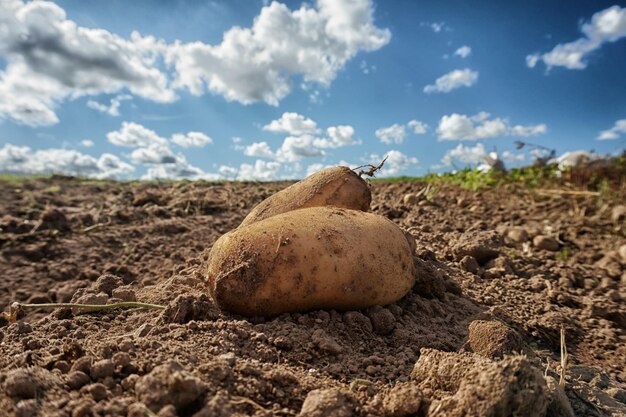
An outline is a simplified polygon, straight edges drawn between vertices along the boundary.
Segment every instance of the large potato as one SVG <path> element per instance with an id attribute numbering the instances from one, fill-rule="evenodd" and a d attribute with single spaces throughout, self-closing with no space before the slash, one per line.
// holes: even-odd
<path id="1" fill-rule="evenodd" d="M 241 223 L 240 227 L 286 212 L 302 208 L 320 206 L 333 206 L 365 211 L 369 210 L 371 199 L 370 187 L 361 177 L 345 166 L 339 166 L 322 170 L 306 178 L 267 198 L 256 206 Z"/>
<path id="2" fill-rule="evenodd" d="M 214 245 L 210 253 L 208 272 L 208 282 L 211 295 L 220 308 L 243 315 L 273 315 L 281 313 L 322 309 L 350 310 L 391 303 L 403 297 L 414 284 L 414 267 L 410 245 L 400 228 L 384 217 L 360 211 L 331 207 L 313 207 L 283 213 L 232 231 L 222 236 Z"/>

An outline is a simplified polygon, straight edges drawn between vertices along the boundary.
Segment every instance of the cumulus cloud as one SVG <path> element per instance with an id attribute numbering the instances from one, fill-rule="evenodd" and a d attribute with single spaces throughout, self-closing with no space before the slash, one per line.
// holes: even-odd
<path id="1" fill-rule="evenodd" d="M 440 162 L 447 166 L 453 166 L 455 161 L 466 165 L 477 164 L 482 162 L 487 153 L 483 144 L 478 142 L 475 146 L 467 146 L 460 144 L 455 148 L 447 150 Z"/>
<path id="2" fill-rule="evenodd" d="M 614 126 L 610 129 L 606 130 L 600 132 L 597 138 L 599 140 L 614 140 L 619 138 L 623 135 L 626 135 L 626 119 L 622 119 L 615 122 Z"/>
<path id="3" fill-rule="evenodd" d="M 300 76 L 307 85 L 312 83 L 327 87 L 349 60 L 359 52 L 377 50 L 389 42 L 392 34 L 387 30 L 376 27 L 373 21 L 373 8 L 370 0 L 318 0 L 315 7 L 304 5 L 294 11 L 278 1 L 262 8 L 250 27 L 234 27 L 225 32 L 221 44 L 211 45 L 199 41 L 184 43 L 179 41 L 169 44 L 163 40 L 133 32 L 128 40 L 103 29 L 82 27 L 67 18 L 64 9 L 51 2 L 38 1 L 6 0 L 0 2 L 0 55 L 7 63 L 4 71 L 0 71 L 0 118 L 10 118 L 19 123 L 34 126 L 55 124 L 59 121 L 54 109 L 63 101 L 79 97 L 118 93 L 124 91 L 158 102 L 170 102 L 177 99 L 176 89 L 185 89 L 195 95 L 202 95 L 207 91 L 244 104 L 260 102 L 276 105 L 291 91 L 291 78 Z M 113 102 L 107 105 L 91 100 L 89 107 L 114 115 L 120 107 Z"/>
<path id="4" fill-rule="evenodd" d="M 166 60 L 177 69 L 174 84 L 177 88 L 186 88 L 193 94 L 200 95 L 206 90 L 223 96 L 228 100 L 235 100 L 245 104 L 262 101 L 275 106 L 291 91 L 290 76 L 300 75 L 306 83 L 312 82 L 327 86 L 334 80 L 338 71 L 361 50 L 370 51 L 377 50 L 389 42 L 391 35 L 389 31 L 375 26 L 373 20 L 373 8 L 370 0 L 337 1 L 333 0 L 318 0 L 315 8 L 304 4 L 298 9 L 292 10 L 282 3 L 274 2 L 263 8 L 250 28 L 234 27 L 224 33 L 222 43 L 215 45 L 208 45 L 200 42 L 186 43 L 177 42 L 168 48 Z"/>
<path id="5" fill-rule="evenodd" d="M 470 87 L 476 83 L 478 79 L 478 72 L 467 68 L 461 69 L 454 70 L 438 78 L 435 83 L 424 87 L 423 91 L 428 94 L 433 93 L 447 93 L 455 89 L 462 87 Z"/>
<path id="6" fill-rule="evenodd" d="M 314 145 L 319 148 L 337 148 L 362 143 L 354 138 L 355 131 L 353 127 L 349 125 L 340 125 L 338 126 L 334 126 L 327 128 L 327 137 L 314 139 Z"/>
<path id="7" fill-rule="evenodd" d="M 55 173 L 69 175 L 74 175 L 95 178 L 110 178 L 121 177 L 132 172 L 134 167 L 120 160 L 117 156 L 106 153 L 97 158 L 74 150 L 58 149 L 48 149 L 33 151 L 29 146 L 17 146 L 10 144 L 5 144 L 0 150 L 0 172 L 15 174 L 51 174 Z"/>
<path id="8" fill-rule="evenodd" d="M 128 95 L 118 95 L 110 100 L 110 104 L 108 106 L 93 100 L 89 100 L 87 103 L 88 107 L 98 111 L 115 117 L 120 116 L 119 109 L 122 101 L 132 100 L 132 96 Z"/>
<path id="9" fill-rule="evenodd" d="M 94 146 L 94 142 L 92 140 L 86 139 L 80 142 L 82 146 L 87 148 L 92 147 Z"/>
<path id="10" fill-rule="evenodd" d="M 418 134 L 425 134 L 428 129 L 428 125 L 427 124 L 420 121 L 414 120 L 412 120 L 408 122 L 407 126 L 414 131 L 413 132 L 413 133 Z"/>
<path id="11" fill-rule="evenodd" d="M 466 58 L 471 55 L 471 49 L 469 46 L 465 45 L 456 50 L 454 53 L 455 56 L 458 56 L 462 58 Z"/>
<path id="12" fill-rule="evenodd" d="M 107 139 L 114 145 L 134 148 L 130 155 L 131 160 L 135 163 L 147 166 L 147 173 L 141 178 L 150 180 L 159 179 L 180 179 L 184 178 L 212 180 L 222 178 L 217 174 L 210 174 L 197 167 L 191 165 L 182 153 L 174 153 L 170 146 L 170 141 L 166 138 L 159 135 L 154 131 L 134 122 L 123 122 L 120 129 L 107 133 Z M 171 136 L 171 142 L 184 147 L 195 146 L 203 146 L 213 141 L 206 135 L 199 132 L 189 132 L 185 134 L 178 133 Z"/>
<path id="13" fill-rule="evenodd" d="M 64 10 L 52 2 L 23 2 L 19 0 L 0 1 L 0 27 L 2 31 L 0 38 L 0 54 L 7 62 L 6 69 L 0 72 L 0 117 L 9 117 L 20 123 L 33 126 L 54 124 L 59 120 L 53 109 L 59 102 L 68 98 L 105 93 L 114 93 L 123 89 L 150 100 L 168 102 L 175 99 L 175 93 L 168 87 L 167 76 L 157 68 L 156 61 L 164 46 L 162 41 L 133 32 L 130 41 L 104 30 L 81 27 L 66 18 Z"/>
<path id="14" fill-rule="evenodd" d="M 268 158 L 273 158 L 274 154 L 271 149 L 267 142 L 263 141 L 264 142 L 257 142 L 245 147 L 244 151 L 244 155 L 248 156 Z"/>
<path id="15" fill-rule="evenodd" d="M 290 134 L 283 141 L 282 145 L 274 153 L 266 142 L 254 143 L 244 148 L 244 154 L 250 156 L 273 158 L 282 163 L 287 162 L 297 162 L 304 158 L 320 157 L 326 155 L 325 149 L 333 149 L 362 143 L 355 136 L 355 129 L 349 125 L 341 125 L 328 127 L 325 135 L 320 135 L 321 130 L 313 120 L 297 113 L 286 112 L 279 118 L 262 127 L 263 130 L 278 133 L 285 133 Z"/>
<path id="16" fill-rule="evenodd" d="M 242 164 L 238 167 L 227 166 L 225 165 L 219 167 L 218 171 L 223 175 L 230 177 L 234 179 L 252 181 L 269 181 L 278 179 L 278 174 L 282 167 L 282 164 L 274 161 L 270 161 L 256 160 L 254 164 L 250 164 L 246 163 Z"/>
<path id="17" fill-rule="evenodd" d="M 167 146 L 168 142 L 167 139 L 160 136 L 153 131 L 137 123 L 124 121 L 120 130 L 114 131 L 107 133 L 107 138 L 113 145 L 128 147 L 141 147 L 153 145 L 158 145 Z"/>
<path id="18" fill-rule="evenodd" d="M 204 133 L 192 131 L 185 134 L 179 133 L 172 135 L 171 141 L 176 144 L 185 148 L 192 147 L 202 147 L 209 144 L 213 144 L 213 140 Z"/>
<path id="19" fill-rule="evenodd" d="M 395 143 L 399 144 L 403 143 L 406 133 L 405 126 L 398 124 L 393 124 L 393 125 L 375 130 L 375 135 L 382 143 L 389 144 Z"/>
<path id="20" fill-rule="evenodd" d="M 415 165 L 419 162 L 417 158 L 408 156 L 397 150 L 391 150 L 383 156 L 376 154 L 372 154 L 370 157 L 370 164 L 379 164 L 382 159 L 387 155 L 387 159 L 382 169 L 377 174 L 377 176 L 384 177 L 396 176 L 402 174 L 406 174 L 406 170 Z"/>
<path id="21" fill-rule="evenodd" d="M 263 126 L 263 130 L 275 133 L 287 133 L 288 135 L 297 136 L 307 134 L 315 134 L 319 132 L 316 122 L 297 113 L 293 112 L 285 112 L 280 118 L 272 121 L 268 125 Z"/>
<path id="22" fill-rule="evenodd" d="M 316 145 L 317 138 L 311 135 L 297 136 L 299 137 L 290 136 L 285 138 L 280 148 L 276 152 L 275 156 L 278 161 L 285 162 L 295 162 L 304 158 L 319 157 L 324 156 L 325 152 L 320 147 Z"/>
<path id="23" fill-rule="evenodd" d="M 491 138 L 501 136 L 518 136 L 527 137 L 545 133 L 548 127 L 544 124 L 525 126 L 520 125 L 510 126 L 506 119 L 499 118 L 489 119 L 489 113 L 482 112 L 474 116 L 470 116 L 454 113 L 450 115 L 444 115 L 440 121 L 437 130 L 438 140 L 477 140 Z"/>
<path id="24" fill-rule="evenodd" d="M 586 68 L 588 64 L 585 59 L 590 53 L 600 48 L 605 43 L 610 42 L 614 42 L 626 37 L 626 9 L 616 5 L 598 12 L 593 15 L 590 22 L 584 23 L 581 27 L 582 37 L 574 41 L 557 45 L 549 52 L 541 54 L 531 54 L 526 57 L 526 63 L 528 67 L 532 68 L 536 66 L 539 61 L 543 61 L 548 68 L 555 67 L 564 67 L 568 69 L 576 69 L 581 70 Z"/>

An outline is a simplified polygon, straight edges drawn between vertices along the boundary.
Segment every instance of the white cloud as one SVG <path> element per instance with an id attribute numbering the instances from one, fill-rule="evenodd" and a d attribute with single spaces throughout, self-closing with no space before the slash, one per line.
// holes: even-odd
<path id="1" fill-rule="evenodd" d="M 388 144 L 396 143 L 398 144 L 403 143 L 404 139 L 406 135 L 405 125 L 394 124 L 388 127 L 377 129 L 375 132 L 376 137 L 383 143 Z"/>
<path id="2" fill-rule="evenodd" d="M 274 120 L 261 129 L 275 133 L 287 133 L 288 135 L 297 136 L 307 134 L 314 134 L 319 132 L 316 122 L 297 113 L 291 112 L 286 112 L 278 119 Z"/>
<path id="3" fill-rule="evenodd" d="M 0 71 L 0 118 L 10 118 L 19 123 L 35 126 L 55 124 L 59 121 L 54 109 L 62 102 L 76 97 L 118 93 L 125 91 L 159 103 L 177 100 L 176 89 L 185 89 L 195 95 L 202 95 L 207 91 L 246 104 L 260 101 L 275 105 L 291 91 L 291 77 L 302 77 L 303 82 L 329 86 L 341 69 L 360 51 L 374 51 L 390 42 L 391 35 L 388 30 L 376 27 L 373 22 L 373 7 L 370 0 L 318 0 L 315 7 L 304 5 L 294 11 L 276 1 L 262 9 L 249 28 L 235 26 L 225 32 L 221 44 L 211 45 L 198 41 L 187 43 L 177 41 L 169 45 L 163 40 L 133 32 L 128 40 L 104 29 L 83 27 L 66 18 L 65 10 L 53 3 L 41 1 L 0 0 L 0 55 L 7 63 L 4 71 Z M 90 107 L 110 113 L 118 112 L 113 102 L 110 107 L 92 100 Z"/>
<path id="4" fill-rule="evenodd" d="M 299 114 L 287 112 L 277 119 L 266 125 L 261 129 L 277 133 L 288 133 L 281 146 L 276 152 L 272 152 L 269 146 L 266 142 L 255 143 L 245 148 L 244 153 L 249 156 L 268 157 L 273 156 L 278 162 L 296 162 L 304 158 L 325 156 L 325 149 L 332 149 L 362 143 L 354 137 L 355 131 L 351 125 L 342 125 L 327 127 L 325 136 L 318 136 L 321 130 L 314 121 Z"/>
<path id="5" fill-rule="evenodd" d="M 92 140 L 86 139 L 80 142 L 82 146 L 87 148 L 92 147 L 94 146 L 94 142 Z"/>
<path id="6" fill-rule="evenodd" d="M 74 150 L 56 149 L 49 149 L 33 151 L 30 147 L 5 144 L 0 150 L 0 172 L 15 174 L 50 174 L 55 173 L 82 176 L 94 178 L 110 178 L 123 176 L 133 171 L 134 167 L 120 160 L 117 156 L 106 153 L 97 158 Z"/>
<path id="7" fill-rule="evenodd" d="M 441 160 L 444 165 L 449 166 L 454 165 L 455 161 L 468 165 L 469 164 L 478 164 L 482 162 L 487 153 L 483 144 L 478 142 L 475 146 L 471 147 L 460 144 L 454 148 L 447 151 L 446 152 Z"/>
<path id="8" fill-rule="evenodd" d="M 204 133 L 192 131 L 185 134 L 179 133 L 172 135 L 171 141 L 178 145 L 186 148 L 191 147 L 202 147 L 209 144 L 213 144 L 213 140 Z"/>
<path id="9" fill-rule="evenodd" d="M 506 120 L 501 118 L 489 119 L 489 114 L 484 111 L 474 116 L 470 116 L 454 113 L 450 115 L 444 115 L 440 121 L 437 130 L 438 140 L 477 140 L 491 138 L 501 136 L 521 136 L 526 137 L 541 134 L 547 132 L 547 126 L 544 124 L 525 126 L 520 125 L 510 126 Z"/>
<path id="10" fill-rule="evenodd" d="M 134 94 L 154 101 L 167 102 L 175 100 L 175 94 L 168 86 L 166 74 L 157 68 L 156 59 L 163 49 L 164 43 L 151 37 L 144 37 L 133 31 L 131 39 L 127 40 L 105 30 L 81 27 L 66 18 L 65 11 L 54 3 L 41 1 L 24 3 L 19 0 L 0 1 L 0 54 L 7 62 L 6 69 L 0 72 L 0 117 L 8 117 L 20 123 L 33 126 L 54 124 L 59 121 L 54 109 L 58 103 L 66 99 L 87 95 L 108 94 L 127 89 Z"/>
<path id="11" fill-rule="evenodd" d="M 339 125 L 327 128 L 327 138 L 318 138 L 314 140 L 314 146 L 321 148 L 336 148 L 362 143 L 355 139 L 354 136 L 355 131 L 353 127 L 349 125 Z"/>
<path id="12" fill-rule="evenodd" d="M 247 164 L 241 164 L 238 173 L 238 179 L 245 180 L 249 180 L 268 181 L 276 179 L 278 172 L 281 168 L 281 164 L 277 162 L 271 161 L 256 160 L 255 165 Z"/>
<path id="13" fill-rule="evenodd" d="M 222 175 L 211 173 L 207 173 L 202 170 L 201 169 L 191 165 L 183 158 L 179 156 L 174 163 L 157 164 L 149 166 L 146 174 L 142 176 L 142 179 L 148 180 L 173 179 L 185 179 L 198 180 L 202 179 L 207 180 L 217 180 L 222 179 Z"/>
<path id="14" fill-rule="evenodd" d="M 397 150 L 391 150 L 386 153 L 387 159 L 382 169 L 376 175 L 380 177 L 385 177 L 396 176 L 405 173 L 408 168 L 415 165 L 419 162 L 417 158 L 408 156 Z M 380 163 L 385 156 L 380 156 L 376 154 L 372 154 L 370 157 L 370 164 L 376 165 Z"/>
<path id="15" fill-rule="evenodd" d="M 626 119 L 622 119 L 615 122 L 614 126 L 610 129 L 606 130 L 600 132 L 597 138 L 599 140 L 614 140 L 619 138 L 623 135 L 626 135 Z"/>
<path id="16" fill-rule="evenodd" d="M 569 69 L 576 69 L 581 70 L 587 68 L 587 63 L 585 59 L 588 54 L 600 48 L 604 43 L 613 42 L 626 37 L 626 9 L 616 5 L 595 13 L 592 17 L 591 21 L 582 25 L 581 31 L 584 36 L 574 41 L 557 45 L 549 52 L 541 54 L 531 54 L 526 57 L 526 63 L 528 67 L 533 68 L 541 59 L 548 68 L 559 66 Z"/>
<path id="17" fill-rule="evenodd" d="M 107 133 L 107 139 L 112 143 L 118 146 L 131 147 L 145 147 L 156 144 L 158 145 L 167 146 L 168 142 L 167 139 L 160 136 L 153 131 L 137 123 L 124 121 L 120 130 Z"/>
<path id="18" fill-rule="evenodd" d="M 230 166 L 223 165 L 219 167 L 218 172 L 233 179 L 253 181 L 269 181 L 278 179 L 278 173 L 282 167 L 282 164 L 274 161 L 270 161 L 256 160 L 254 164 L 249 164 L 245 163 L 240 165 L 238 168 Z"/>
<path id="19" fill-rule="evenodd" d="M 87 103 L 88 107 L 115 117 L 120 115 L 119 110 L 122 101 L 132 100 L 132 96 L 128 95 L 118 95 L 110 100 L 110 105 L 105 105 L 90 99 Z"/>
<path id="20" fill-rule="evenodd" d="M 252 143 L 251 145 L 245 147 L 244 151 L 244 155 L 249 156 L 268 158 L 273 158 L 274 154 L 271 149 L 267 142 L 263 141 L 263 142 Z"/>
<path id="21" fill-rule="evenodd" d="M 423 91 L 426 93 L 432 93 L 436 92 L 441 93 L 446 93 L 461 87 L 470 87 L 476 83 L 478 79 L 478 72 L 466 68 L 464 69 L 460 69 L 454 70 L 438 78 L 435 83 L 424 87 Z"/>
<path id="22" fill-rule="evenodd" d="M 502 152 L 502 160 L 505 162 L 510 163 L 521 162 L 525 161 L 526 157 L 527 156 L 523 153 L 516 153 L 509 151 L 506 151 Z"/>
<path id="23" fill-rule="evenodd" d="M 172 152 L 168 145 L 152 144 L 151 145 L 133 150 L 130 156 L 133 162 L 139 164 L 151 165 L 168 164 L 175 164 L 178 162 L 178 158 Z"/>
<path id="24" fill-rule="evenodd" d="M 470 47 L 466 45 L 464 45 L 456 50 L 454 53 L 455 56 L 458 56 L 462 58 L 466 58 L 471 55 L 471 51 L 472 52 Z"/>
<path id="25" fill-rule="evenodd" d="M 420 26 L 430 28 L 433 32 L 438 33 L 442 32 L 443 31 L 451 31 L 451 29 L 445 22 L 441 21 L 442 22 L 422 22 L 421 21 Z"/>
<path id="26" fill-rule="evenodd" d="M 428 125 L 427 124 L 420 121 L 414 120 L 412 120 L 408 122 L 407 126 L 412 129 L 415 134 L 425 134 L 428 129 Z"/>
<path id="27" fill-rule="evenodd" d="M 387 44 L 391 37 L 390 32 L 376 27 L 373 22 L 373 8 L 370 0 L 337 1 L 333 0 L 318 0 L 315 8 L 305 4 L 293 11 L 282 3 L 274 2 L 263 8 L 250 28 L 234 27 L 224 33 L 222 42 L 217 45 L 209 45 L 199 42 L 185 44 L 177 42 L 168 48 L 166 61 L 176 67 L 175 87 L 188 89 L 192 94 L 200 95 L 206 90 L 223 96 L 228 100 L 235 100 L 245 104 L 262 101 L 275 106 L 291 91 L 290 76 L 301 75 L 305 83 L 312 82 L 327 86 L 334 80 L 338 71 L 361 50 L 370 51 L 376 50 Z"/>
<path id="28" fill-rule="evenodd" d="M 290 136 L 284 139 L 283 143 L 277 151 L 275 155 L 277 161 L 284 162 L 295 162 L 301 160 L 302 158 L 317 157 L 323 156 L 325 155 L 324 151 L 317 146 L 316 143 L 317 138 L 310 135 L 305 135 L 303 136 Z"/>

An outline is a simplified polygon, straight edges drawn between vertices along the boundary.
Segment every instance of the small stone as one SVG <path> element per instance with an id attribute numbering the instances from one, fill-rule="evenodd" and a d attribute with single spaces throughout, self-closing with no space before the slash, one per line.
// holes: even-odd
<path id="1" fill-rule="evenodd" d="M 334 338 L 325 333 L 323 329 L 316 329 L 313 333 L 311 338 L 314 344 L 321 350 L 331 354 L 338 354 L 342 352 L 343 348 L 336 342 Z"/>
<path id="2" fill-rule="evenodd" d="M 103 379 L 107 377 L 111 377 L 114 375 L 115 367 L 114 363 L 109 359 L 106 359 L 95 362 L 91 367 L 90 375 L 92 379 L 95 380 Z"/>
<path id="3" fill-rule="evenodd" d="M 38 384 L 34 377 L 28 370 L 19 368 L 8 372 L 5 383 L 4 390 L 9 397 L 27 399 L 36 398 Z"/>
<path id="4" fill-rule="evenodd" d="M 88 375 L 90 374 L 91 366 L 94 360 L 95 359 L 91 356 L 83 356 L 75 361 L 71 368 L 71 371 L 80 371 Z"/>
<path id="5" fill-rule="evenodd" d="M 54 367 L 55 369 L 59 369 L 63 374 L 65 374 L 70 371 L 70 366 L 68 362 L 63 360 L 58 360 L 60 361 L 56 361 Z"/>
<path id="6" fill-rule="evenodd" d="M 122 287 L 124 288 L 116 288 L 112 290 L 112 297 L 117 298 L 124 301 L 136 301 L 136 294 L 134 290 L 130 288 L 126 287 Z"/>
<path id="7" fill-rule="evenodd" d="M 626 218 L 626 206 L 624 205 L 620 205 L 613 207 L 613 208 L 611 212 L 611 218 L 612 222 L 617 223 L 623 222 Z"/>
<path id="8" fill-rule="evenodd" d="M 413 194 L 406 194 L 403 198 L 403 204 L 409 206 L 411 206 L 416 205 L 419 201 L 419 199 L 417 195 Z"/>
<path id="9" fill-rule="evenodd" d="M 70 228 L 69 223 L 66 216 L 63 212 L 56 208 L 50 208 L 43 211 L 41 215 L 39 220 L 40 222 L 37 228 L 43 230 L 49 230 L 68 231 Z"/>
<path id="10" fill-rule="evenodd" d="M 473 274 L 477 274 L 479 267 L 478 263 L 474 257 L 467 255 L 466 254 L 459 262 L 459 266 L 464 270 Z"/>
<path id="11" fill-rule="evenodd" d="M 116 367 L 123 367 L 129 365 L 131 361 L 130 355 L 128 353 L 124 352 L 118 352 L 113 355 L 112 360 L 112 361 Z"/>
<path id="12" fill-rule="evenodd" d="M 93 397 L 95 401 L 100 401 L 107 398 L 108 394 L 107 393 L 107 389 L 105 385 L 101 383 L 94 383 L 84 387 L 85 391 L 89 393 Z"/>
<path id="13" fill-rule="evenodd" d="M 515 243 L 522 243 L 528 241 L 529 237 L 528 233 L 525 229 L 517 227 L 516 228 L 512 228 L 508 230 L 507 235 L 508 240 L 509 240 Z"/>
<path id="14" fill-rule="evenodd" d="M 141 338 L 147 336 L 150 331 L 153 327 L 154 326 L 148 323 L 144 323 L 134 332 L 134 336 L 138 338 Z"/>
<path id="15" fill-rule="evenodd" d="M 472 230 L 464 233 L 458 238 L 453 248 L 453 250 L 457 257 L 457 259 L 461 259 L 467 255 L 473 256 L 480 265 L 484 264 L 490 260 L 495 258 L 499 255 L 502 244 L 502 236 L 494 231 L 478 231 Z"/>
<path id="16" fill-rule="evenodd" d="M 373 326 L 369 318 L 363 314 L 359 312 L 355 311 L 347 311 L 343 316 L 343 321 L 347 326 L 358 329 L 362 330 L 364 332 L 369 333 L 373 331 Z"/>
<path id="17" fill-rule="evenodd" d="M 559 251 L 560 246 L 557 240 L 552 237 L 543 235 L 537 235 L 533 240 L 533 244 L 536 248 L 544 250 L 553 251 Z"/>
<path id="18" fill-rule="evenodd" d="M 22 400 L 17 403 L 16 417 L 35 417 L 38 411 L 38 407 L 37 400 L 33 399 L 29 399 L 27 400 Z"/>
<path id="19" fill-rule="evenodd" d="M 353 395 L 349 392 L 333 388 L 329 389 L 321 389 L 310 391 L 307 396 L 298 415 L 300 417 L 349 417 L 354 415 L 355 405 L 356 401 Z"/>
<path id="20" fill-rule="evenodd" d="M 123 281 L 120 277 L 110 274 L 103 274 L 96 280 L 95 284 L 95 288 L 97 292 L 104 293 L 111 296 L 114 289 L 123 285 Z"/>
<path id="21" fill-rule="evenodd" d="M 79 389 L 90 382 L 90 379 L 88 375 L 81 371 L 71 371 L 66 378 L 66 382 L 69 387 L 73 390 Z"/>
<path id="22" fill-rule="evenodd" d="M 372 323 L 376 333 L 382 335 L 388 335 L 394 330 L 396 321 L 394 315 L 387 309 L 380 306 L 371 307 L 367 312 Z"/>

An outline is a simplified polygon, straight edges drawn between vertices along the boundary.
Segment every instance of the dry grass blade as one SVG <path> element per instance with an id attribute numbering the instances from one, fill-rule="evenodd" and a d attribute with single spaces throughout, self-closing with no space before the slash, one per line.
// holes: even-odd
<path id="1" fill-rule="evenodd" d="M 568 361 L 568 355 L 565 338 L 565 329 L 561 326 L 560 335 L 560 344 L 561 348 L 560 351 L 561 361 L 561 365 L 559 385 L 564 390 L 566 383 L 566 376 Z"/>
<path id="2" fill-rule="evenodd" d="M 135 308 L 158 309 L 162 310 L 166 308 L 165 306 L 139 302 L 132 302 L 123 302 L 108 304 L 88 304 L 66 303 L 52 303 L 30 304 L 19 303 L 17 302 L 13 303 L 11 307 L 15 310 L 29 308 L 33 309 L 36 308 L 74 308 L 87 311 L 99 311 L 117 308 Z"/>

